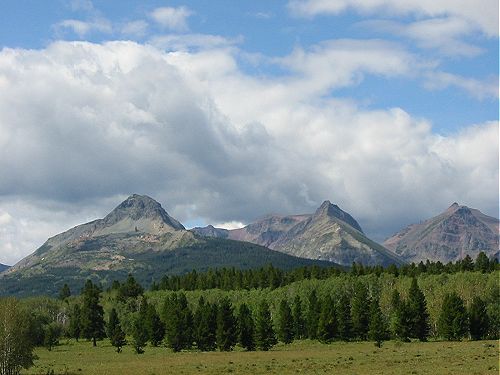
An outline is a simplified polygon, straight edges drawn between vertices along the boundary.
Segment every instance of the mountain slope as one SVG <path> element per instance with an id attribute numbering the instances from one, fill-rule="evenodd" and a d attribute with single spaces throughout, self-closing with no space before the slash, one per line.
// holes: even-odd
<path id="1" fill-rule="evenodd" d="M 444 212 L 419 224 L 412 224 L 389 238 L 383 244 L 409 262 L 418 262 L 428 260 L 446 262 L 459 260 L 469 254 L 473 259 L 483 250 L 488 256 L 498 256 L 499 240 L 499 223 L 498 219 L 485 215 L 478 210 L 454 203 Z"/>
<path id="2" fill-rule="evenodd" d="M 34 295 L 39 294 L 55 294 L 64 283 L 68 283 L 72 291 L 78 291 L 82 286 L 85 279 L 90 277 L 107 285 L 114 279 L 123 279 L 130 273 L 146 285 L 168 273 L 184 273 L 193 269 L 202 270 L 217 267 L 230 267 L 247 268 L 260 267 L 270 263 L 279 268 L 291 268 L 309 264 L 332 265 L 326 262 L 315 262 L 286 255 L 258 245 L 223 239 L 200 237 L 187 230 L 164 210 L 159 203 L 146 196 L 132 195 L 104 218 L 80 225 L 49 239 L 32 254 L 19 262 L 0 276 L 0 294 Z"/>
<path id="3" fill-rule="evenodd" d="M 223 238 L 227 238 L 251 242 L 288 254 L 305 258 L 326 260 L 345 265 L 351 265 L 354 261 L 368 265 L 383 264 L 401 264 L 402 260 L 390 251 L 365 236 L 360 226 L 354 218 L 337 206 L 325 201 L 314 214 L 296 215 L 287 216 L 271 215 L 264 218 L 243 228 L 234 230 L 224 230 L 211 227 L 199 228 L 194 228 L 193 232 L 202 235 Z"/>
<path id="4" fill-rule="evenodd" d="M 10 268 L 11 267 L 0 263 L 0 273 Z"/>

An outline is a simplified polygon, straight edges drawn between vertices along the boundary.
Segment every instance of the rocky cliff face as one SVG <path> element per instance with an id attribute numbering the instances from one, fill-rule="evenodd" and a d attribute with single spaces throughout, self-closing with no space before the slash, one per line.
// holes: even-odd
<path id="1" fill-rule="evenodd" d="M 223 232 L 227 238 L 256 243 L 287 254 L 305 258 L 326 260 L 345 265 L 351 265 L 354 261 L 369 265 L 381 264 L 386 265 L 393 263 L 398 264 L 402 263 L 401 259 L 385 248 L 366 237 L 357 221 L 349 214 L 330 202 L 326 200 L 313 214 L 295 215 L 286 216 L 274 215 L 267 216 L 262 219 L 250 224 L 243 228 Z M 212 229 L 202 228 L 196 228 L 194 232 L 209 236 L 221 234 L 216 227 Z"/>
<path id="2" fill-rule="evenodd" d="M 444 212 L 419 224 L 412 224 L 389 238 L 384 242 L 384 246 L 392 250 L 408 262 L 417 262 L 429 260 L 438 261 L 445 263 L 461 259 L 468 255 L 475 259 L 479 252 L 483 251 L 490 256 L 498 256 L 499 242 L 499 223 L 498 219 L 485 215 L 478 210 L 454 203 Z"/>

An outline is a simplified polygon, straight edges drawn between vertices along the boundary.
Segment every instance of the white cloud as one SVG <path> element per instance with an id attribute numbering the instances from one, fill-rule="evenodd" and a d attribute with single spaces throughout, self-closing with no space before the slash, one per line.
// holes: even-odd
<path id="1" fill-rule="evenodd" d="M 476 79 L 464 77 L 444 72 L 429 72 L 426 78 L 425 87 L 431 90 L 438 90 L 450 87 L 454 87 L 462 89 L 469 93 L 472 96 L 478 99 L 493 98 L 499 98 L 499 81 L 498 76 L 489 78 L 489 79 L 482 81 Z"/>
<path id="2" fill-rule="evenodd" d="M 112 31 L 112 25 L 110 21 L 104 18 L 97 18 L 91 21 L 84 21 L 73 19 L 67 19 L 60 22 L 55 25 L 55 30 L 59 33 L 65 30 L 69 29 L 81 38 L 83 38 L 92 32 L 111 33 Z"/>
<path id="3" fill-rule="evenodd" d="M 48 237 L 72 225 L 103 215 L 130 193 L 148 194 L 158 199 L 171 214 L 182 221 L 198 219 L 211 223 L 248 222 L 269 212 L 292 213 L 312 212 L 325 198 L 334 201 L 358 219 L 368 234 L 378 236 L 387 235 L 406 224 L 435 214 L 456 200 L 495 215 L 498 209 L 498 122 L 475 125 L 457 134 L 442 136 L 434 134 L 430 122 L 412 117 L 401 108 L 366 110 L 349 101 L 330 99 L 324 95 L 328 90 L 355 84 L 366 74 L 386 76 L 411 76 L 416 68 L 428 67 L 396 45 L 375 41 L 338 41 L 324 43 L 314 48 L 294 51 L 290 56 L 274 61 L 290 71 L 277 78 L 251 76 L 240 70 L 236 48 L 223 48 L 165 52 L 152 46 L 128 42 L 89 43 L 85 42 L 58 42 L 40 50 L 4 49 L 0 51 L 0 208 L 13 218 L 0 226 L 0 262 L 10 263 L 31 252 Z"/>
<path id="4" fill-rule="evenodd" d="M 217 35 L 203 34 L 168 34 L 166 35 L 161 35 L 151 38 L 148 42 L 156 47 L 167 50 L 180 51 L 187 51 L 193 48 L 196 49 L 210 49 L 230 47 L 239 44 L 243 41 L 243 37 L 232 38 L 228 38 Z"/>
<path id="5" fill-rule="evenodd" d="M 148 30 L 149 25 L 146 21 L 142 20 L 134 20 L 136 21 L 131 21 L 124 24 L 121 28 L 121 33 L 125 35 L 140 37 L 142 37 L 146 35 Z"/>
<path id="6" fill-rule="evenodd" d="M 244 223 L 235 221 L 229 221 L 231 222 L 218 223 L 214 224 L 214 227 L 219 228 L 230 230 L 243 228 L 245 225 Z"/>
<path id="7" fill-rule="evenodd" d="M 384 13 L 388 15 L 413 15 L 417 17 L 431 17 L 454 16 L 462 19 L 481 29 L 484 34 L 494 37 L 498 37 L 499 26 L 498 22 L 499 4 L 497 0 L 478 0 L 474 1 L 466 0 L 442 0 L 438 1 L 434 0 L 290 0 L 288 6 L 293 15 L 299 16 L 312 17 L 323 14 L 337 14 L 352 9 L 367 14 Z"/>
<path id="8" fill-rule="evenodd" d="M 191 10 L 184 6 L 175 8 L 173 7 L 162 7 L 154 9 L 150 14 L 151 18 L 161 26 L 168 29 L 176 31 L 184 31 L 188 30 L 187 18 L 193 14 Z"/>

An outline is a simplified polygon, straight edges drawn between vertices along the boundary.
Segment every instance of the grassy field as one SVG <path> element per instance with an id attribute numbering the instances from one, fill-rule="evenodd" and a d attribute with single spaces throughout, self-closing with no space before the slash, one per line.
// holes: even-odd
<path id="1" fill-rule="evenodd" d="M 499 364 L 498 341 L 406 343 L 387 342 L 379 349 L 369 342 L 337 343 L 326 345 L 310 341 L 300 341 L 287 346 L 279 345 L 268 352 L 246 352 L 238 351 L 227 353 L 212 352 L 208 353 L 192 352 L 172 353 L 169 349 L 147 347 L 145 353 L 141 355 L 134 354 L 131 347 L 125 347 L 123 353 L 117 354 L 107 341 L 99 342 L 97 348 L 93 348 L 89 342 L 63 342 L 51 352 L 41 348 L 37 350 L 38 359 L 35 366 L 22 374 L 32 374 L 47 375 L 52 370 L 57 374 L 137 375 L 184 374 L 333 374 L 498 374 Z"/>

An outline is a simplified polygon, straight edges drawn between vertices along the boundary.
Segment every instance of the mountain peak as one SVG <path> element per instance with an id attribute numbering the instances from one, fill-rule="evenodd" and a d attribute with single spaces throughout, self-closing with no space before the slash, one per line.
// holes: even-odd
<path id="1" fill-rule="evenodd" d="M 355 229 L 363 233 L 362 229 L 355 219 L 349 214 L 341 209 L 339 206 L 332 204 L 329 200 L 325 200 L 321 205 L 315 212 L 314 216 L 319 217 L 325 217 L 336 218 L 346 223 Z"/>
<path id="2" fill-rule="evenodd" d="M 179 222 L 171 217 L 156 200 L 146 195 L 133 194 L 120 204 L 110 213 L 103 219 L 106 224 L 113 224 L 117 222 L 128 218 L 135 221 L 142 219 L 160 220 L 162 222 L 176 229 L 185 229 Z"/>

